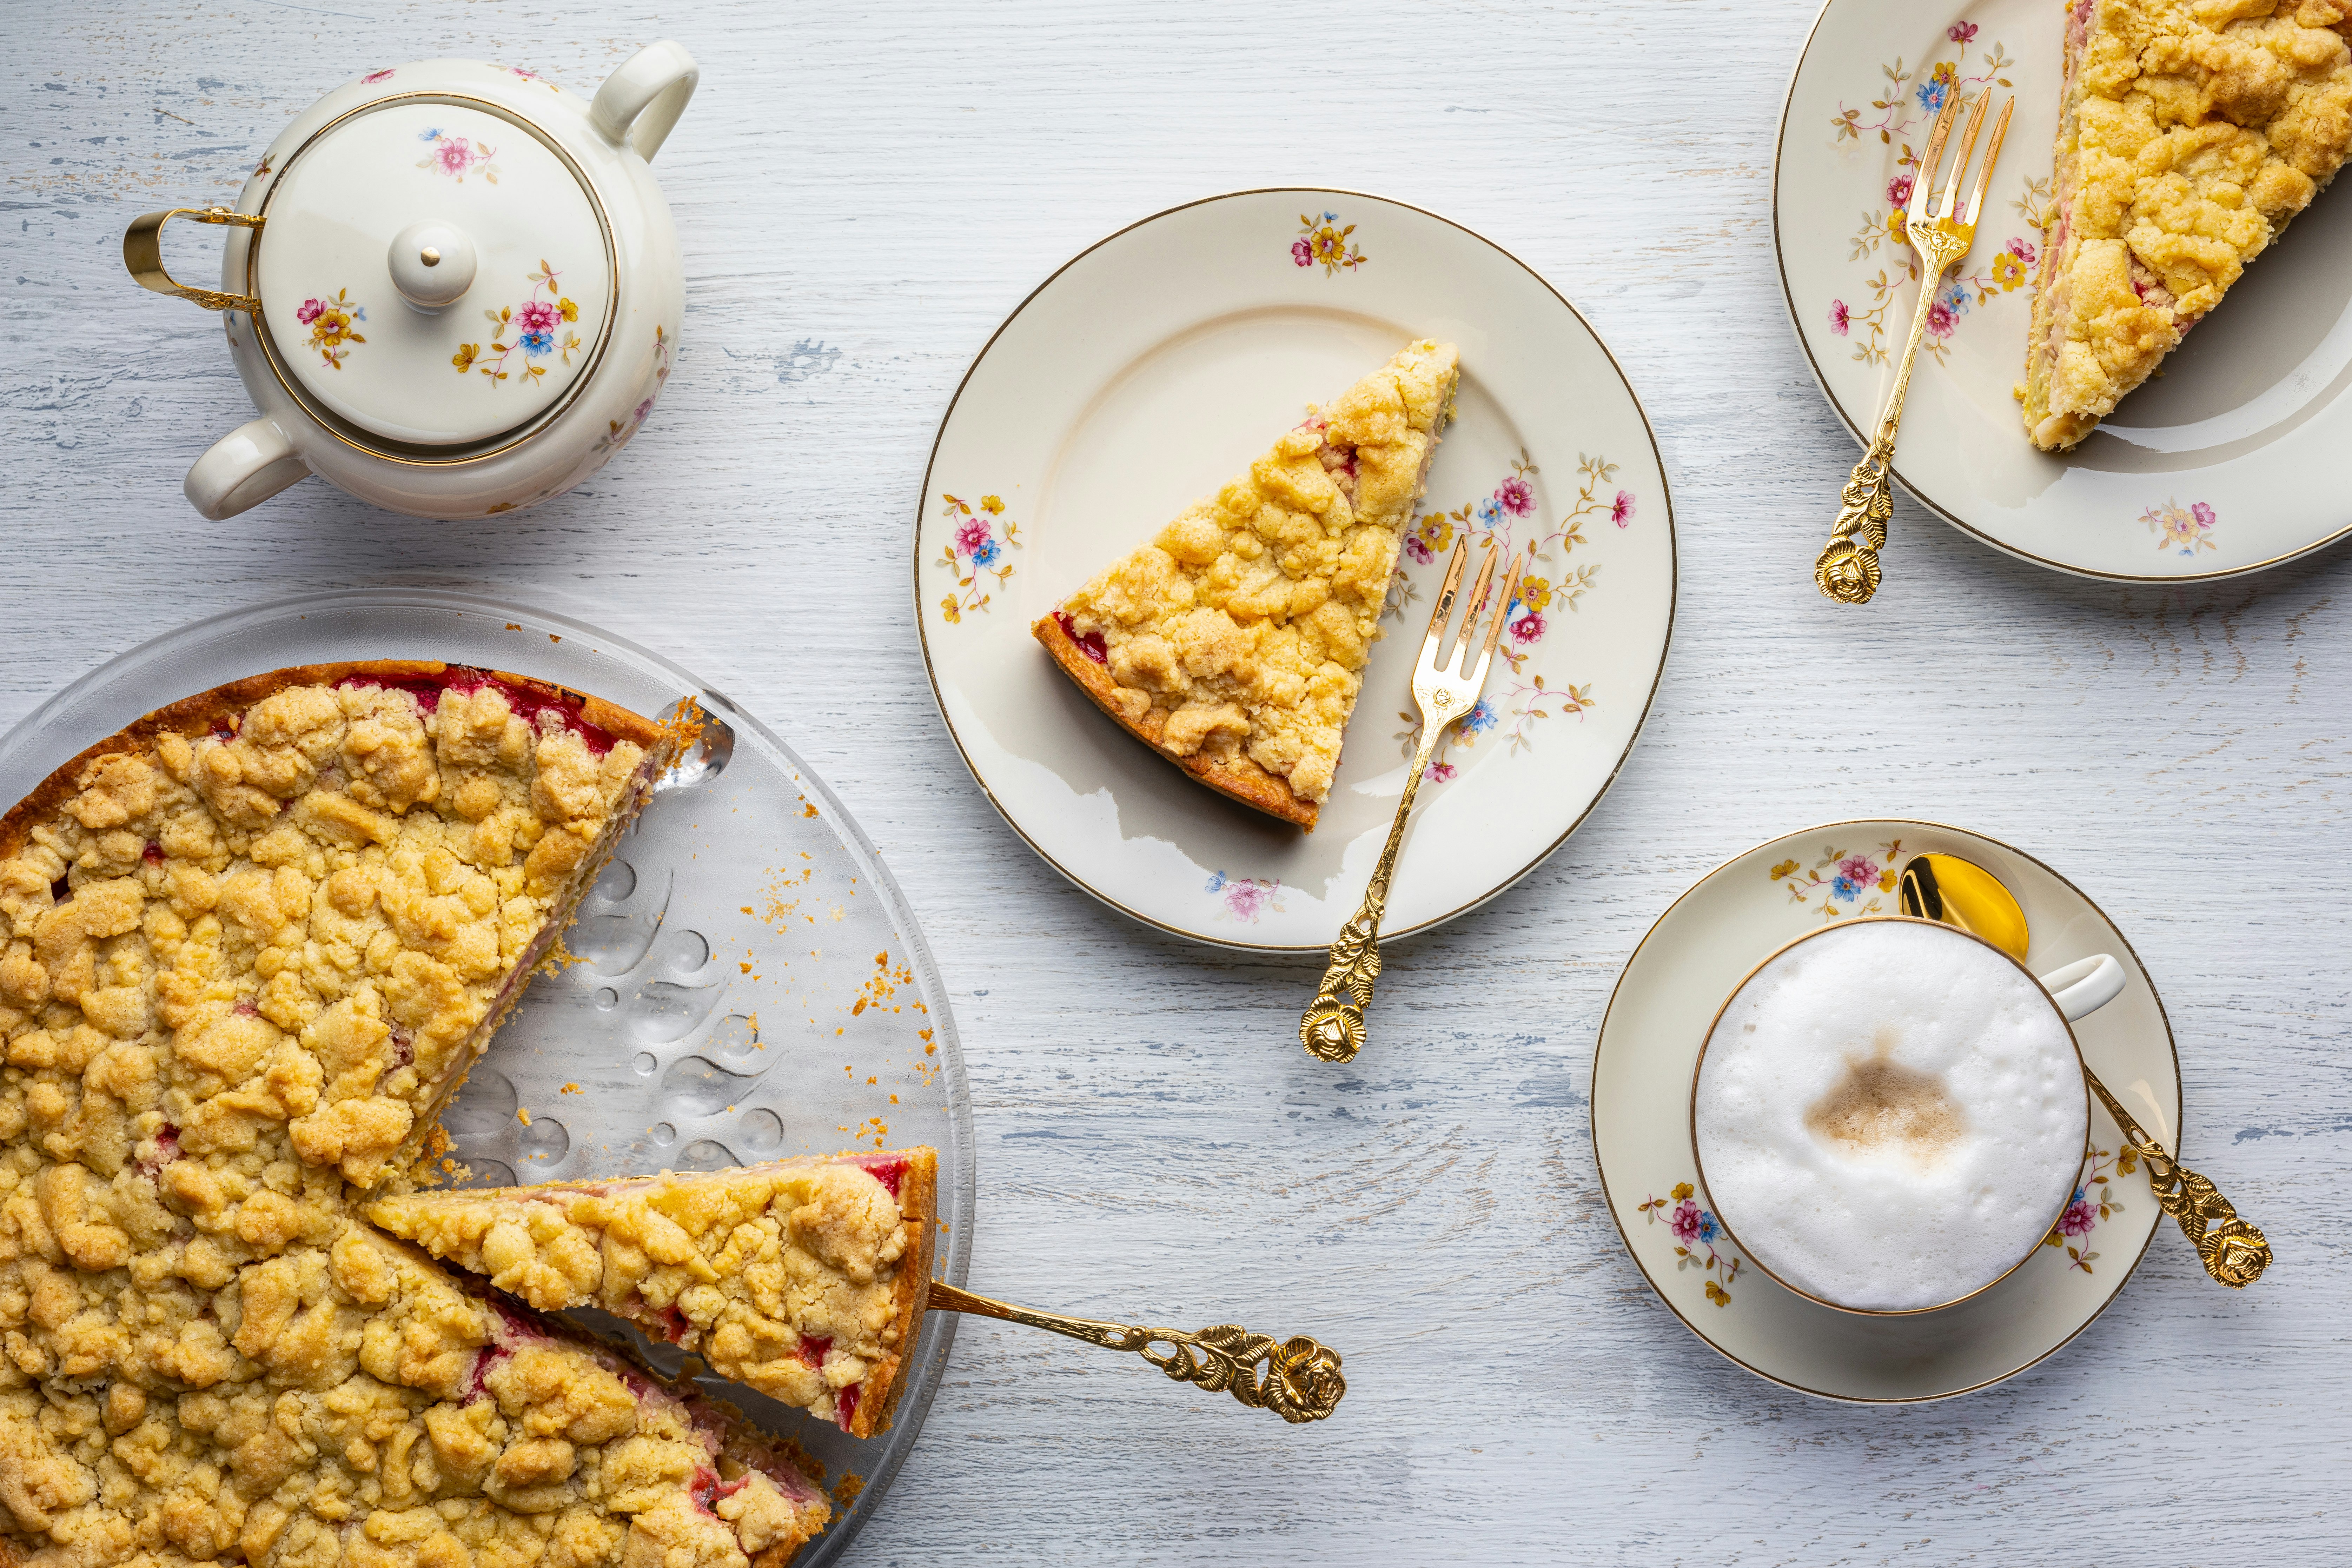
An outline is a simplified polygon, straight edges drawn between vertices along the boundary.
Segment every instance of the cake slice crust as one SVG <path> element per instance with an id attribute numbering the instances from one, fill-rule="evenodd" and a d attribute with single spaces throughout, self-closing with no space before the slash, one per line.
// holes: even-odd
<path id="1" fill-rule="evenodd" d="M 369 1220 L 542 1311 L 594 1306 L 702 1357 L 715 1372 L 866 1437 L 888 1428 L 927 1297 L 936 1220 L 937 1152 L 921 1148 L 781 1161 L 723 1171 L 390 1197 L 367 1206 Z"/>
<path id="2" fill-rule="evenodd" d="M 1150 543 L 1106 569 L 1032 628 L 1056 666 L 1121 727 L 1210 789 L 1311 831 L 1336 773 L 1345 727 L 1358 697 L 1405 526 L 1410 522 L 1459 380 L 1454 347 L 1422 340 L 1279 438 L 1244 474 L 1183 512 Z"/>
<path id="3" fill-rule="evenodd" d="M 2077 444 L 2161 363 L 2338 171 L 2352 143 L 2352 0 L 2067 0 L 2061 112 L 2021 397 L 2025 427 L 2035 446 L 2054 453 Z"/>

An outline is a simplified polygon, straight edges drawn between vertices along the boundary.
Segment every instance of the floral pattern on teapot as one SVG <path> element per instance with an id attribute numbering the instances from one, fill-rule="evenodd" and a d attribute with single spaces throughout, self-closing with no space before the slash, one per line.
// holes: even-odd
<path id="1" fill-rule="evenodd" d="M 366 343 L 366 338 L 355 329 L 355 323 L 366 321 L 364 307 L 348 299 L 347 290 L 339 288 L 331 298 L 311 298 L 296 310 L 297 321 L 310 329 L 308 346 L 320 352 L 324 365 L 341 370 L 351 345 Z"/>
<path id="2" fill-rule="evenodd" d="M 498 183 L 499 168 L 492 161 L 497 150 L 462 136 L 448 135 L 437 127 L 426 127 L 417 137 L 435 150 L 415 165 L 420 169 L 437 170 L 462 184 L 467 172 L 477 172 L 490 184 Z"/>
<path id="3" fill-rule="evenodd" d="M 557 353 L 566 366 L 583 343 L 570 325 L 579 319 L 576 301 L 562 295 L 556 286 L 560 274 L 542 257 L 540 269 L 527 275 L 533 287 L 522 304 L 484 311 L 492 327 L 492 340 L 487 344 L 463 342 L 450 361 L 460 374 L 475 370 L 502 383 L 514 372 L 506 368 L 518 351 L 525 357 L 518 371 L 530 382 L 546 375 L 546 366 L 531 362 Z"/>

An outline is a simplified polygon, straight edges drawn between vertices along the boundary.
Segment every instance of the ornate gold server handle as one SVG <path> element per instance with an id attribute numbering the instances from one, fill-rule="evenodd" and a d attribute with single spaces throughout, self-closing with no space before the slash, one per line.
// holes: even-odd
<path id="1" fill-rule="evenodd" d="M 2243 1288 L 2260 1278 L 2272 1260 L 2272 1250 L 2262 1229 L 2239 1217 L 2231 1202 L 2205 1177 L 2184 1167 L 2143 1130 L 2110 1092 L 2094 1075 L 2088 1082 L 2124 1133 L 2129 1147 L 2147 1166 L 2151 1188 L 2161 1209 L 2176 1219 L 2210 1277 L 2226 1287 Z"/>
<path id="2" fill-rule="evenodd" d="M 1330 948 L 1329 961 L 1314 999 L 1302 1016 L 1298 1033 L 1306 1050 L 1319 1060 L 1336 1064 L 1350 1061 L 1368 1038 L 1365 1017 L 1382 963 L 1376 941 L 1385 908 L 1385 897 L 1400 852 L 1409 814 L 1437 740 L 1447 725 L 1425 723 L 1391 827 L 1359 912 L 1347 923 Z"/>
<path id="3" fill-rule="evenodd" d="M 980 1296 L 935 1281 L 929 1287 L 929 1306 L 1019 1323 L 1075 1338 L 1104 1348 L 1138 1354 L 1176 1381 L 1191 1383 L 1209 1391 L 1229 1391 L 1245 1407 L 1271 1409 L 1293 1425 L 1330 1416 L 1346 1390 L 1339 1354 L 1303 1335 L 1281 1343 L 1234 1325 L 1216 1325 L 1193 1333 L 1041 1312 Z"/>
<path id="4" fill-rule="evenodd" d="M 1882 581 L 1878 553 L 1886 540 L 1886 523 L 1891 515 L 1890 469 L 1908 385 L 1945 269 L 1967 252 L 1967 243 L 1938 233 L 1925 235 L 1921 291 L 1895 381 L 1874 437 L 1862 460 L 1854 465 L 1842 492 L 1842 506 L 1829 540 L 1816 560 L 1815 576 L 1820 591 L 1832 600 L 1853 605 L 1867 602 Z"/>
<path id="5" fill-rule="evenodd" d="M 161 231 L 171 219 L 184 217 L 203 224 L 257 229 L 264 227 L 264 219 L 218 205 L 205 209 L 173 209 L 148 213 L 135 219 L 124 235 L 123 252 L 126 267 L 135 280 L 147 289 L 191 300 L 211 310 L 235 309 L 255 315 L 260 309 L 258 298 L 182 284 L 170 276 L 161 257 Z"/>

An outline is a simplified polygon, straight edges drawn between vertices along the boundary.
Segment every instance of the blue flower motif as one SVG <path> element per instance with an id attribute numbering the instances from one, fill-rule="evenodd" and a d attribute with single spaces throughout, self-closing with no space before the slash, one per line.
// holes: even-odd
<path id="1" fill-rule="evenodd" d="M 1861 890 L 1860 884 L 1848 876 L 1841 874 L 1832 882 L 1832 896 L 1838 900 L 1851 901 L 1855 898 Z"/>
<path id="2" fill-rule="evenodd" d="M 1482 526 L 1491 529 L 1500 525 L 1503 510 L 1500 502 L 1492 495 L 1476 503 L 1475 515 Z"/>
<path id="3" fill-rule="evenodd" d="M 427 128 L 420 132 L 418 138 L 422 141 L 430 142 L 439 140 L 442 131 L 437 128 Z"/>
<path id="4" fill-rule="evenodd" d="M 1940 296 L 1940 302 L 1956 315 L 1967 313 L 1969 308 L 1969 290 L 1964 283 L 1956 282 L 1947 286 Z"/>
<path id="5" fill-rule="evenodd" d="M 1940 110 L 1947 91 L 1947 85 L 1944 81 L 1932 79 L 1919 85 L 1916 90 L 1916 95 L 1924 109 L 1931 113 Z"/>
<path id="6" fill-rule="evenodd" d="M 1213 894 L 1219 892 L 1229 883 L 1225 873 L 1219 870 L 1212 874 L 1204 885 L 1204 891 Z"/>
<path id="7" fill-rule="evenodd" d="M 1711 1212 L 1703 1210 L 1699 1214 L 1698 1239 L 1703 1243 L 1711 1244 L 1720 1232 L 1719 1224 Z"/>
<path id="8" fill-rule="evenodd" d="M 970 558 L 974 566 L 982 568 L 991 566 L 1001 554 L 1001 547 L 994 538 L 991 537 L 986 538 L 972 550 Z"/>
<path id="9" fill-rule="evenodd" d="M 351 308 L 351 313 L 355 320 L 364 322 L 367 319 L 364 307 L 355 305 Z"/>
<path id="10" fill-rule="evenodd" d="M 1497 721 L 1497 716 L 1489 699 L 1483 698 L 1459 720 L 1459 726 L 1465 732 L 1476 733 L 1492 728 Z"/>
<path id="11" fill-rule="evenodd" d="M 1321 215 L 1321 221 L 1327 224 L 1335 223 L 1337 219 L 1337 214 L 1326 210 Z"/>
<path id="12" fill-rule="evenodd" d="M 551 351 L 554 345 L 551 332 L 544 329 L 522 333 L 519 341 L 528 356 L 534 357 L 542 356 Z"/>

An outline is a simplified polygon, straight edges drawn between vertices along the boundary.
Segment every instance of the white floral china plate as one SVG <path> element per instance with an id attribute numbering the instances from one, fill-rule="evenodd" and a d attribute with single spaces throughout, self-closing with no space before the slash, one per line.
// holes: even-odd
<path id="1" fill-rule="evenodd" d="M 1988 868 L 2018 896 L 2032 933 L 2027 966 L 2039 974 L 2102 952 L 2116 955 L 2127 973 L 2122 995 L 2073 1026 L 2087 1061 L 2158 1140 L 2179 1148 L 2180 1098 L 2177 1059 L 2163 1006 L 2125 936 L 2084 894 L 2042 862 L 1982 834 L 1917 821 L 1846 821 L 1792 833 L 1746 852 L 1706 875 L 1667 909 L 1633 953 L 1613 992 L 1596 1046 L 1591 1096 L 1593 1145 L 1607 1202 L 1634 1261 L 1681 1321 L 1729 1360 L 1767 1379 L 1816 1396 L 1863 1403 L 1921 1402 L 1972 1392 L 2012 1376 L 2061 1348 L 2105 1308 L 2137 1265 L 2161 1218 L 2144 1175 L 2117 1157 L 2123 1144 L 2107 1112 L 2095 1103 L 2079 1189 L 2044 1248 L 2000 1283 L 1956 1306 L 1914 1316 L 1864 1316 L 1839 1312 L 1787 1290 L 1741 1256 L 1715 1220 L 1696 1182 L 1688 1102 L 1698 1052 L 1718 1007 L 1755 965 L 1781 945 L 1828 921 L 1898 911 L 1894 880 L 1902 862 L 1921 852 L 1956 854 Z"/>
<path id="2" fill-rule="evenodd" d="M 2315 549 L 2352 530 L 2352 494 L 2341 482 L 2341 454 L 2352 440 L 2352 192 L 2324 193 L 2162 368 L 2072 454 L 2044 455 L 2029 444 L 2012 388 L 2021 382 L 2059 107 L 2063 7 L 2056 0 L 1988 0 L 1972 5 L 1827 0 L 1797 66 L 1780 129 L 1774 183 L 1774 237 L 1795 330 L 1832 406 L 1860 440 L 1874 427 L 1916 305 L 1916 261 L 1893 226 L 1943 94 L 2015 96 L 2015 113 L 1970 253 L 1944 284 L 1909 394 L 1894 469 L 1906 490 L 1951 523 L 2011 554 L 2072 573 L 2168 582 L 2252 571 Z M 1845 475 L 1825 455 L 1820 472 L 1823 538 Z M 1900 536 L 1885 565 L 1900 580 Z"/>
<path id="3" fill-rule="evenodd" d="M 1431 213 L 1372 196 L 1320 189 L 1228 193 L 1160 214 L 1104 238 L 1051 276 L 1001 327 L 971 368 L 939 431 L 920 505 L 912 582 L 927 665 L 946 724 L 987 796 L 1034 850 L 1080 886 L 1126 914 L 1179 935 L 1236 947 L 1297 951 L 1325 948 L 1360 903 L 1400 796 L 1416 728 L 1409 681 L 1435 580 L 1456 537 L 1536 548 L 1532 574 L 1484 698 L 1434 758 L 1391 896 L 1385 936 L 1402 936 L 1468 911 L 1539 863 L 1589 812 L 1632 749 L 1662 670 L 1675 609 L 1675 549 L 1667 486 L 1645 416 L 1608 350 L 1541 277 L 1485 238 Z M 1054 665 L 1029 629 L 1063 598 L 1243 469 L 1282 432 L 1417 338 L 1458 344 L 1462 385 L 1404 552 L 1335 782 L 1311 835 L 1206 790 L 1107 719 Z"/>

